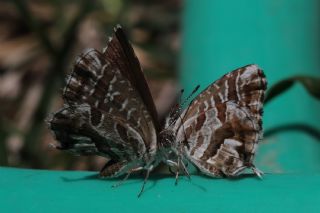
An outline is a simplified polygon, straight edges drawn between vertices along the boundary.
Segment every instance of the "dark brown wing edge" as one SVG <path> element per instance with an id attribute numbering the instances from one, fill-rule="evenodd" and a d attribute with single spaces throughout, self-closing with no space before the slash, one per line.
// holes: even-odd
<path id="1" fill-rule="evenodd" d="M 129 79 L 132 84 L 138 91 L 152 118 L 157 131 L 159 132 L 160 128 L 156 108 L 145 77 L 143 73 L 138 59 L 135 54 L 133 49 L 126 36 L 121 26 L 117 25 L 114 29 L 114 35 L 112 39 L 109 43 L 107 49 L 105 50 L 105 54 L 108 54 L 109 51 L 114 51 L 114 49 L 109 47 L 109 46 L 117 48 L 119 44 L 126 60 L 125 61 L 129 69 L 122 69 L 121 71 L 127 73 L 122 73 Z M 116 40 L 118 43 L 115 44 Z"/>

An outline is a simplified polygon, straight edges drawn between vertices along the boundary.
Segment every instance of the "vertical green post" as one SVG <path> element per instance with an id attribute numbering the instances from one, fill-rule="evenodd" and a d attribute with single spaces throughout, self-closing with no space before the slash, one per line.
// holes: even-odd
<path id="1" fill-rule="evenodd" d="M 264 0 L 260 1 L 252 0 L 233 1 L 215 0 L 206 0 L 200 1 L 186 0 L 183 21 L 183 35 L 180 78 L 183 86 L 186 90 L 190 91 L 199 83 L 203 88 L 227 72 L 248 64 L 257 63 L 265 72 L 270 86 L 277 81 L 293 75 L 308 75 L 319 76 L 320 70 L 320 2 L 316 0 L 305 1 L 301 0 Z M 258 166 L 268 172 L 307 172 L 320 171 L 320 142 L 305 133 L 294 131 L 279 134 L 261 142 L 256 161 Z M 301 85 L 296 85 L 293 89 L 279 97 L 265 107 L 264 120 L 264 126 L 266 130 L 279 125 L 294 123 L 302 123 L 312 125 L 320 129 L 320 103 L 308 95 Z"/>

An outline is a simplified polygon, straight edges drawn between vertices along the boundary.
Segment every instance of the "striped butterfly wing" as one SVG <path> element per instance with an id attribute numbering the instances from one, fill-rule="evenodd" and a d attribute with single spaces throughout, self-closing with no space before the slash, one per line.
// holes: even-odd
<path id="1" fill-rule="evenodd" d="M 81 55 L 76 62 L 72 74 L 68 79 L 63 94 L 65 104 L 64 108 L 53 114 L 52 118 L 49 120 L 49 124 L 60 144 L 60 149 L 66 150 L 80 155 L 87 154 L 101 155 L 109 158 L 110 160 L 102 170 L 100 175 L 110 177 L 117 176 L 127 172 L 136 167 L 143 167 L 153 161 L 157 150 L 156 131 L 157 124 L 154 105 L 150 92 L 141 70 L 139 62 L 134 54 L 132 47 L 126 39 L 121 27 L 117 27 L 113 37 L 109 40 L 108 45 L 102 53 L 93 49 L 88 50 Z"/>
<path id="2" fill-rule="evenodd" d="M 118 25 L 115 29 L 115 35 L 109 42 L 107 48 L 102 52 L 108 59 L 112 63 L 117 65 L 121 71 L 124 76 L 130 81 L 132 85 L 138 92 L 145 106 L 153 121 L 154 126 L 155 126 L 157 131 L 161 130 L 160 129 L 156 108 L 152 97 L 148 85 L 137 57 L 136 56 L 133 49 L 121 27 Z"/>
<path id="3" fill-rule="evenodd" d="M 182 120 L 178 120 L 175 125 L 176 137 L 176 141 L 184 143 L 184 155 L 202 172 L 210 176 L 218 177 L 221 176 L 233 176 L 237 175 L 246 168 L 252 168 L 256 171 L 252 163 L 254 157 L 257 144 L 262 135 L 262 117 L 264 93 L 267 85 L 264 72 L 255 65 L 248 65 L 227 74 L 212 84 L 198 95 L 191 103 L 188 109 L 181 114 Z"/>

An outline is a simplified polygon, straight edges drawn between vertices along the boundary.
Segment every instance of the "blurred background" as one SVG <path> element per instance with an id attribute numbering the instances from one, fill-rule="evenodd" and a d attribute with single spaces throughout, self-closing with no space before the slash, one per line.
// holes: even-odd
<path id="1" fill-rule="evenodd" d="M 61 92 L 63 88 L 66 74 L 71 72 L 75 57 L 81 53 L 85 48 L 94 48 L 100 51 L 105 47 L 108 39 L 112 34 L 114 25 L 121 24 L 134 46 L 135 51 L 141 63 L 160 114 L 162 118 L 175 98 L 177 69 L 177 58 L 180 42 L 180 23 L 181 1 L 177 0 L 159 1 L 136 0 L 132 1 L 110 0 L 76 0 L 72 1 L 52 0 L 44 0 L 13 1 L 0 1 L 0 114 L 0 165 L 5 166 L 44 169 L 99 170 L 106 159 L 95 157 L 74 157 L 67 153 L 60 152 L 48 145 L 55 142 L 44 120 L 48 114 L 54 112 L 62 106 Z"/>
<path id="2" fill-rule="evenodd" d="M 48 114 L 60 108 L 63 104 L 61 96 L 65 75 L 70 73 L 75 57 L 88 47 L 102 50 L 115 25 L 120 23 L 125 30 L 141 63 L 157 107 L 160 118 L 164 117 L 174 102 L 180 84 L 188 95 L 196 85 L 200 84 L 202 89 L 227 72 L 251 63 L 257 63 L 266 73 L 269 83 L 264 119 L 265 138 L 261 143 L 257 157 L 257 166 L 268 172 L 289 172 L 320 171 L 320 103 L 320 82 L 319 78 L 320 62 L 320 2 L 316 0 L 306 2 L 302 0 L 264 1 L 246 0 L 242 1 L 204 0 L 200 2 L 192 0 L 130 0 L 74 0 L 70 1 L 54 0 L 2 0 L 0 6 L 0 166 L 43 169 L 99 170 L 106 159 L 95 157 L 75 157 L 52 148 L 48 145 L 55 142 L 44 121 Z"/>

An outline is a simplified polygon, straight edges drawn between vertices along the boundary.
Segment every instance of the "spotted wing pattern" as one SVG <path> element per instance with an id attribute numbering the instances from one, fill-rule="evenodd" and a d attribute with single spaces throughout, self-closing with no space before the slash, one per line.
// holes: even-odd
<path id="1" fill-rule="evenodd" d="M 198 95 L 181 115 L 183 119 L 176 122 L 174 129 L 176 133 L 176 141 L 184 145 L 184 155 L 202 172 L 210 176 L 218 177 L 221 176 L 233 176 L 237 175 L 246 168 L 252 168 L 259 175 L 252 163 L 258 142 L 262 135 L 262 115 L 264 94 L 267 86 L 266 80 L 263 71 L 256 65 L 248 65 L 227 74 L 212 84 Z"/>
<path id="2" fill-rule="evenodd" d="M 109 41 L 108 45 L 102 53 L 96 50 L 92 49 L 87 50 L 77 59 L 72 73 L 67 80 L 67 84 L 63 92 L 63 97 L 66 105 L 60 110 L 52 115 L 49 121 L 49 125 L 60 144 L 58 148 L 72 152 L 80 155 L 87 154 L 102 155 L 110 159 L 100 174 L 107 177 L 112 177 L 127 173 L 132 169 L 148 167 L 154 160 L 157 151 L 156 140 L 156 128 L 157 124 L 154 105 L 146 82 L 137 59 L 132 48 L 126 39 L 121 27 L 117 27 L 113 36 Z"/>

